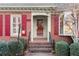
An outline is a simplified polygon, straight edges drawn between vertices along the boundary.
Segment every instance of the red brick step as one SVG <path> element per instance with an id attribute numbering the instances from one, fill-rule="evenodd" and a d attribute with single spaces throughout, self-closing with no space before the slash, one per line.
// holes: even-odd
<path id="1" fill-rule="evenodd" d="M 46 38 L 35 38 L 33 42 L 30 41 L 29 44 L 29 49 L 30 53 L 28 54 L 32 55 L 35 54 L 33 55 L 37 55 L 37 52 L 39 56 L 41 53 L 45 55 L 47 54 L 52 55 L 52 44 L 51 46 L 50 42 L 47 41 Z"/>

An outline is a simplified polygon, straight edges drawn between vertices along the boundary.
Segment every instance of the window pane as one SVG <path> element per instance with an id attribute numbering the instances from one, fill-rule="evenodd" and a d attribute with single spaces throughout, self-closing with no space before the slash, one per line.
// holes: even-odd
<path id="1" fill-rule="evenodd" d="M 65 14 L 64 23 L 64 33 L 67 34 L 72 34 L 72 33 L 73 27 L 72 29 L 73 24 L 73 20 L 71 14 L 72 13 L 68 14 Z"/>
<path id="2" fill-rule="evenodd" d="M 13 23 L 16 23 L 16 17 L 13 17 Z"/>
<path id="3" fill-rule="evenodd" d="M 16 27 L 16 24 L 13 24 L 13 27 Z"/>
<path id="4" fill-rule="evenodd" d="M 22 22 L 20 21 L 20 17 L 18 17 L 18 23 Z"/>
<path id="5" fill-rule="evenodd" d="M 16 33 L 16 28 L 13 28 L 13 33 Z"/>
<path id="6" fill-rule="evenodd" d="M 74 23 L 73 19 L 72 14 L 71 12 L 65 12 L 60 15 L 60 20 L 59 18 L 60 22 L 60 26 L 59 24 L 60 28 L 59 26 L 60 30 L 60 34 L 65 35 L 70 35 L 68 36 L 73 35 L 73 30 L 75 29 L 72 29 L 76 27 L 73 27 L 73 23 Z"/>

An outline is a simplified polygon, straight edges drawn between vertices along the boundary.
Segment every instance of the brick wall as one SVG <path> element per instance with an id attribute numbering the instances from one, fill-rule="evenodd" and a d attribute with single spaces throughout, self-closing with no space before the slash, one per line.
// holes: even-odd
<path id="1" fill-rule="evenodd" d="M 69 43 L 69 45 L 72 41 L 71 37 L 69 36 L 60 36 L 59 33 L 59 15 L 57 14 L 52 14 L 51 17 L 51 30 L 52 38 L 56 41 L 63 40 Z"/>

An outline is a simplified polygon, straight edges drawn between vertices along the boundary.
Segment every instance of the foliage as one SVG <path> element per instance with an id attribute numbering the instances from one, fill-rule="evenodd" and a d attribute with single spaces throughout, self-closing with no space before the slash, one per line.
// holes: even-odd
<path id="1" fill-rule="evenodd" d="M 79 43 L 72 43 L 70 46 L 70 55 L 73 56 L 79 56 Z"/>
<path id="2" fill-rule="evenodd" d="M 69 54 L 69 46 L 67 42 L 63 41 L 59 41 L 55 43 L 55 49 L 56 55 L 63 56 L 68 56 Z"/>
<path id="3" fill-rule="evenodd" d="M 9 50 L 7 42 L 3 40 L 1 40 L 0 43 L 0 56 L 8 56 L 9 54 Z"/>
<path id="4" fill-rule="evenodd" d="M 10 55 L 15 55 L 21 52 L 23 49 L 24 48 L 22 42 L 20 41 L 11 40 L 8 42 L 9 52 L 10 50 Z"/>
<path id="5" fill-rule="evenodd" d="M 23 38 L 18 39 L 21 41 L 24 47 L 24 52 L 27 48 L 27 41 Z"/>

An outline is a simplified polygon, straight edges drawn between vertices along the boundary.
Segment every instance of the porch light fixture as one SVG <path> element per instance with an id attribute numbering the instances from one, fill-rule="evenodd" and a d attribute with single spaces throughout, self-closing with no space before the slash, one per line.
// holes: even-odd
<path id="1" fill-rule="evenodd" d="M 25 34 L 25 30 L 22 30 L 22 34 Z"/>

